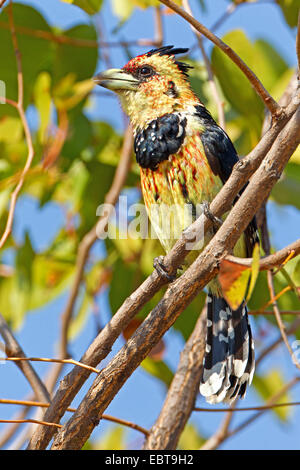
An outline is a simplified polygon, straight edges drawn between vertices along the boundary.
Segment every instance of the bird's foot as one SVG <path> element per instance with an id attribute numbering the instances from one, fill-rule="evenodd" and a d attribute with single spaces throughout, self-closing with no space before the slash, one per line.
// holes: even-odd
<path id="1" fill-rule="evenodd" d="M 156 270 L 160 276 L 166 279 L 170 282 L 173 282 L 176 278 L 176 276 L 174 275 L 170 275 L 166 270 L 166 268 L 163 262 L 164 258 L 163 256 L 159 256 L 153 259 L 153 266 Z"/>
<path id="2" fill-rule="evenodd" d="M 218 229 L 222 224 L 223 223 L 222 219 L 221 219 L 217 217 L 210 211 L 210 207 L 208 202 L 206 201 L 202 203 L 203 208 L 203 212 L 206 217 L 211 221 L 215 230 L 219 230 Z"/>

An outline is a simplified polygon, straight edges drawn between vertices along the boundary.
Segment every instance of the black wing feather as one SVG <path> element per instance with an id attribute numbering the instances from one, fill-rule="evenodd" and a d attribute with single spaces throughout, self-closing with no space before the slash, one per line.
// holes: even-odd
<path id="1" fill-rule="evenodd" d="M 234 166 L 239 159 L 233 144 L 226 133 L 214 120 L 209 112 L 204 106 L 199 105 L 195 107 L 196 111 L 196 115 L 200 118 L 205 130 L 201 135 L 201 139 L 205 153 L 210 166 L 214 174 L 218 175 L 224 184 L 228 179 Z M 245 230 L 245 237 L 247 256 L 251 257 L 255 243 L 259 242 L 256 219 L 256 217 L 254 217 Z M 245 189 L 248 183 L 247 183 L 238 194 L 234 202 L 236 201 Z"/>

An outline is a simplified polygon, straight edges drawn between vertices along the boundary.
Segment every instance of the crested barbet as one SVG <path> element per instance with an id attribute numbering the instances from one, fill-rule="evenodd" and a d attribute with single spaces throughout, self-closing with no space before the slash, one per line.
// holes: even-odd
<path id="1" fill-rule="evenodd" d="M 230 139 L 224 130 L 218 126 L 207 109 L 192 90 L 188 75 L 190 66 L 176 59 L 175 55 L 187 53 L 188 49 L 165 46 L 148 52 L 132 59 L 121 69 L 111 69 L 98 74 L 94 79 L 96 83 L 117 93 L 125 113 L 129 116 L 134 132 L 134 146 L 137 162 L 140 167 L 142 193 L 149 217 L 157 235 L 167 253 L 185 227 L 184 207 L 191 207 L 194 220 L 200 203 L 206 208 L 206 213 L 213 217 L 208 206 L 229 177 L 238 157 L 237 153 Z M 216 278 L 208 284 L 206 345 L 200 387 L 200 392 L 208 402 L 213 404 L 221 402 L 232 403 L 237 396 L 244 397 L 247 385 L 251 383 L 254 371 L 254 347 L 245 302 L 236 311 L 231 308 L 223 297 L 220 284 Z M 253 219 L 235 246 L 234 255 L 242 257 L 251 257 L 254 245 L 258 240 L 256 223 Z M 166 207 L 173 211 L 173 232 L 165 233 Z M 211 239 L 216 230 L 216 222 L 210 231 L 205 234 L 205 244 Z M 199 251 L 189 254 L 189 263 L 194 259 Z M 163 265 L 160 261 L 156 266 L 162 270 Z M 159 210 L 153 211 L 153 205 Z"/>

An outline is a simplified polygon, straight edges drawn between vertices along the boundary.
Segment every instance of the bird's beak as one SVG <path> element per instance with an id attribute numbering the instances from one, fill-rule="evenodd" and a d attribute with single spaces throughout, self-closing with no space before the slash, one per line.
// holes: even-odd
<path id="1" fill-rule="evenodd" d="M 117 92 L 118 90 L 122 91 L 123 90 L 137 90 L 139 84 L 139 80 L 135 78 L 131 74 L 126 72 L 121 69 L 110 69 L 96 75 L 93 79 L 95 83 L 101 86 Z"/>

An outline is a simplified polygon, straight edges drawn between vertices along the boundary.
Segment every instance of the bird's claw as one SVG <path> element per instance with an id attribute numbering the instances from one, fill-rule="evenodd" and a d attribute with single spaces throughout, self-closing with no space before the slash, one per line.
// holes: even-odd
<path id="1" fill-rule="evenodd" d="M 160 276 L 166 279 L 170 282 L 173 282 L 176 278 L 176 276 L 174 275 L 170 275 L 166 270 L 166 268 L 163 262 L 163 256 L 159 256 L 153 259 L 153 266 L 156 270 Z"/>
<path id="2" fill-rule="evenodd" d="M 208 202 L 207 203 L 206 201 L 202 203 L 203 208 L 203 212 L 206 217 L 212 222 L 214 229 L 216 229 L 216 230 L 221 226 L 223 222 L 222 219 L 219 218 L 214 215 L 210 210 L 210 208 Z"/>

